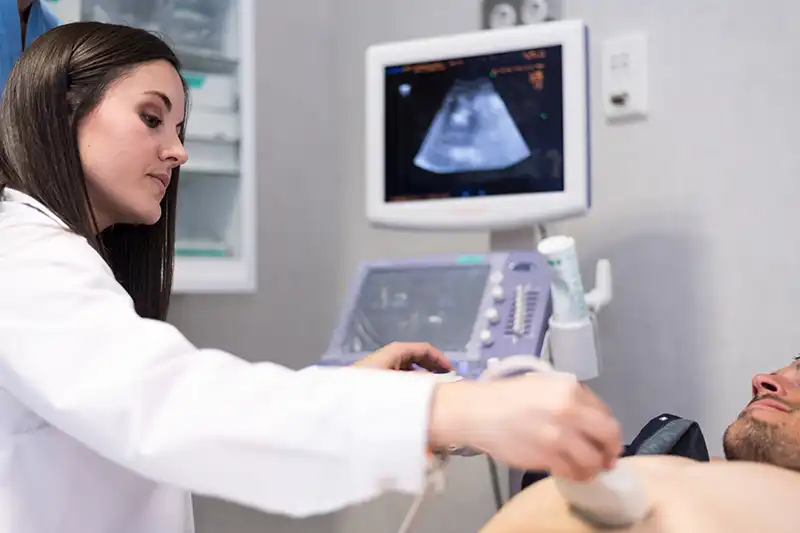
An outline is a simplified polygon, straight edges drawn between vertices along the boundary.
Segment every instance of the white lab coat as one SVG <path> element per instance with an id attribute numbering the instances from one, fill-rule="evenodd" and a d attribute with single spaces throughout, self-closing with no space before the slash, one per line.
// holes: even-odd
<path id="1" fill-rule="evenodd" d="M 196 492 L 229 500 L 268 512 L 300 516 L 328 512 L 371 499 L 386 490 L 419 493 L 425 481 L 428 408 L 435 382 L 432 376 L 398 372 L 317 368 L 295 371 L 270 363 L 250 363 L 222 351 L 196 348 L 172 325 L 139 317 L 128 294 L 116 282 L 109 267 L 84 239 L 70 232 L 48 209 L 28 196 L 7 188 L 0 206 L 0 533 L 181 533 L 192 530 L 189 493 Z M 264 355 L 269 355 L 269 339 L 264 338 Z"/>

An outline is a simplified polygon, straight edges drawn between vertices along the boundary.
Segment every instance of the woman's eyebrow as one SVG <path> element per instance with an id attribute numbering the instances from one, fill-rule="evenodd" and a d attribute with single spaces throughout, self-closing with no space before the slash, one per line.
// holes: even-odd
<path id="1" fill-rule="evenodd" d="M 144 94 L 154 95 L 160 98 L 164 103 L 168 111 L 171 111 L 173 106 L 171 101 L 169 97 L 161 91 L 153 90 L 148 90 Z"/>

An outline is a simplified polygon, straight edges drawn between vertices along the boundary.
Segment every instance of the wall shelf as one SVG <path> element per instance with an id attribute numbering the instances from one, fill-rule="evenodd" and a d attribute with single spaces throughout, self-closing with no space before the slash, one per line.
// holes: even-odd
<path id="1" fill-rule="evenodd" d="M 185 69 L 190 70 L 196 70 L 209 73 L 218 74 L 235 74 L 239 65 L 239 61 L 237 58 L 227 57 L 217 53 L 199 50 L 193 50 L 182 47 L 175 47 L 175 50 Z"/>
<path id="2" fill-rule="evenodd" d="M 209 240 L 193 240 L 187 239 L 176 242 L 176 256 L 181 257 L 229 257 L 231 252 L 227 244 L 221 241 Z"/>
<path id="3" fill-rule="evenodd" d="M 241 170 L 237 167 L 226 167 L 201 164 L 195 164 L 188 163 L 181 167 L 181 175 L 183 176 L 195 174 L 232 178 L 233 177 L 239 177 Z"/>
<path id="4" fill-rule="evenodd" d="M 45 5 L 64 23 L 80 20 L 95 20 L 133 25 L 156 32 L 172 45 L 183 64 L 183 74 L 190 88 L 191 97 L 185 144 L 190 160 L 182 167 L 179 188 L 174 285 L 174 293 L 240 293 L 256 291 L 256 234 L 255 97 L 255 52 L 254 0 L 218 0 L 202 3 L 181 0 L 165 3 L 122 0 L 45 0 Z"/>

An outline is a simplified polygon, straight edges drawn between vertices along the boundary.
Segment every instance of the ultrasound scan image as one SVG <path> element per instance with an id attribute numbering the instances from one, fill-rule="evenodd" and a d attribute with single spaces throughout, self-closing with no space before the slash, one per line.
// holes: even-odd
<path id="1" fill-rule="evenodd" d="M 384 79 L 385 117 L 384 198 L 386 202 L 409 202 L 490 196 L 544 193 L 564 190 L 564 121 L 562 61 L 561 47 L 555 46 L 532 50 L 521 50 L 437 61 L 421 64 L 387 66 Z"/>
<path id="2" fill-rule="evenodd" d="M 471 81 L 455 80 L 435 118 L 413 163 L 420 168 L 438 174 L 498 170 L 513 166 L 531 156 L 531 152 L 508 109 L 488 77 Z"/>

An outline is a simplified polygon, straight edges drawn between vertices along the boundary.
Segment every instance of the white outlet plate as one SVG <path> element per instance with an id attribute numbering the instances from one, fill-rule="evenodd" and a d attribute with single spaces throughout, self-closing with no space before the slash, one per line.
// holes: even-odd
<path id="1" fill-rule="evenodd" d="M 608 120 L 639 119 L 645 118 L 649 111 L 648 88 L 647 41 L 646 35 L 642 33 L 614 37 L 604 42 L 602 58 L 602 90 L 603 106 Z"/>
<path id="2" fill-rule="evenodd" d="M 566 0 L 481 0 L 482 8 L 483 29 L 496 29 L 513 26 L 538 24 L 562 19 Z"/>

